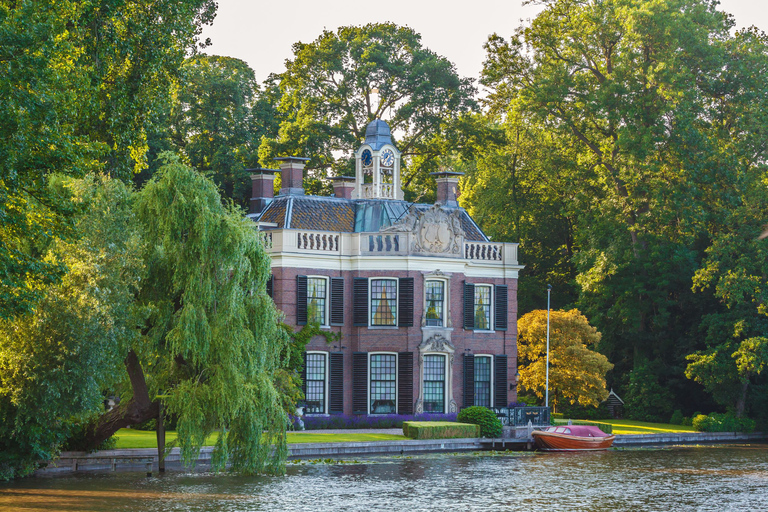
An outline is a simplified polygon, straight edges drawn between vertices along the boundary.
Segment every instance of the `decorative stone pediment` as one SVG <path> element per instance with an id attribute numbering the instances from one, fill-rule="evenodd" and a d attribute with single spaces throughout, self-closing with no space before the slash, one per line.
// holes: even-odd
<path id="1" fill-rule="evenodd" d="M 441 334 L 434 334 L 422 342 L 419 346 L 419 350 L 421 353 L 428 352 L 444 352 L 452 355 L 455 351 L 455 348 L 449 340 Z"/>
<path id="2" fill-rule="evenodd" d="M 461 255 L 465 234 L 461 225 L 461 210 L 448 211 L 435 204 L 426 211 L 421 212 L 413 205 L 407 216 L 398 222 L 382 230 L 388 232 L 411 232 L 411 253 L 425 253 L 437 255 Z"/>

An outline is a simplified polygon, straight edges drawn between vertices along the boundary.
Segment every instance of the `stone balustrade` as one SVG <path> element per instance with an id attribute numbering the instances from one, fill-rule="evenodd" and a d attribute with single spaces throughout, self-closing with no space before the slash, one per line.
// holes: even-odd
<path id="1" fill-rule="evenodd" d="M 362 185 L 362 189 L 363 197 L 367 199 L 373 198 L 392 199 L 397 199 L 395 196 L 395 189 L 393 184 L 381 183 L 377 185 L 371 183 Z"/>
<path id="2" fill-rule="evenodd" d="M 340 234 L 336 233 L 320 232 L 311 232 L 301 230 L 297 232 L 297 248 L 301 249 L 334 252 L 339 252 L 339 240 Z"/>
<path id="3" fill-rule="evenodd" d="M 466 259 L 487 261 L 503 261 L 503 250 L 505 244 L 488 242 L 465 242 L 464 247 L 464 256 Z"/>
<path id="4" fill-rule="evenodd" d="M 413 234 L 406 232 L 346 233 L 289 229 L 277 229 L 262 232 L 261 236 L 269 254 L 286 253 L 302 253 L 323 254 L 354 257 L 359 256 L 417 256 L 453 258 L 467 260 L 477 264 L 506 266 L 507 265 L 517 265 L 517 244 L 508 243 L 465 241 L 461 253 L 455 255 L 418 252 L 414 250 Z"/>
<path id="5" fill-rule="evenodd" d="M 361 237 L 360 254 L 393 255 L 404 255 L 408 254 L 409 238 L 408 234 L 386 233 L 378 233 L 374 234 L 365 234 Z"/>

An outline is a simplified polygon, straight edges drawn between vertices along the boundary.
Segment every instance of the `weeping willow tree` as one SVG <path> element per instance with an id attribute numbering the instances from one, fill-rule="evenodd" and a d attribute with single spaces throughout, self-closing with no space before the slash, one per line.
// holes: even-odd
<path id="1" fill-rule="evenodd" d="M 143 329 L 142 343 L 128 352 L 126 367 L 131 384 L 132 398 L 100 419 L 94 428 L 91 444 L 97 444 L 112 434 L 120 423 L 157 416 L 157 407 L 161 398 L 169 413 L 178 416 L 177 433 L 183 461 L 193 462 L 206 437 L 216 430 L 220 433 L 212 458 L 213 467 L 220 470 L 229 461 L 235 469 L 246 472 L 281 472 L 287 452 L 285 433 L 287 421 L 280 394 L 274 384 L 275 373 L 285 364 L 280 355 L 286 353 L 287 335 L 279 326 L 279 315 L 266 291 L 266 281 L 270 273 L 270 262 L 254 226 L 235 209 L 223 206 L 217 189 L 212 182 L 168 154 L 166 164 L 138 195 L 135 210 L 147 244 L 144 258 L 149 272 L 137 299 L 151 309 Z"/>
<path id="2" fill-rule="evenodd" d="M 221 470 L 229 463 L 235 471 L 281 473 L 287 453 L 286 438 L 285 388 L 275 385 L 287 364 L 289 335 L 280 326 L 280 315 L 265 290 L 271 266 L 254 225 L 233 207 L 223 206 L 215 184 L 168 154 L 164 165 L 142 191 L 135 193 L 109 179 L 91 181 L 89 185 L 73 184 L 84 211 L 77 227 L 84 234 L 77 243 L 59 246 L 50 254 L 69 268 L 66 280 L 46 291 L 43 306 L 29 315 L 0 326 L 0 478 L 29 474 L 35 462 L 52 457 L 78 429 L 77 449 L 93 449 L 120 429 L 159 417 L 161 403 L 177 420 L 178 443 L 185 463 L 194 463 L 207 435 L 219 432 L 211 464 Z M 105 413 L 101 403 L 106 393 L 120 395 L 120 405 Z"/>

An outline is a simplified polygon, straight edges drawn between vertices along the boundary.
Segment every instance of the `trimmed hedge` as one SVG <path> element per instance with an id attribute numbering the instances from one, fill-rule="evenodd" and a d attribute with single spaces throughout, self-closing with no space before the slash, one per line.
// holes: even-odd
<path id="1" fill-rule="evenodd" d="M 487 438 L 500 438 L 502 435 L 502 423 L 492 410 L 481 406 L 471 406 L 461 410 L 456 419 L 461 422 L 474 424 L 480 426 L 480 436 Z"/>
<path id="2" fill-rule="evenodd" d="M 406 437 L 414 439 L 438 439 L 461 438 L 477 438 L 480 434 L 480 427 L 477 425 L 461 423 L 437 421 L 436 422 L 424 421 L 405 421 L 403 424 L 403 432 Z"/>

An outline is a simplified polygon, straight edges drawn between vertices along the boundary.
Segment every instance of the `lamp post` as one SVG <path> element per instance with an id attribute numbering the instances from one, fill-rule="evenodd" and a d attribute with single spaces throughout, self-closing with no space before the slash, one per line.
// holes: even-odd
<path id="1" fill-rule="evenodd" d="M 549 350 L 550 340 L 550 301 L 552 285 L 548 283 L 547 288 L 547 320 L 546 343 L 546 369 L 545 392 L 545 406 L 548 407 L 549 387 L 549 356 L 550 348 Z"/>

